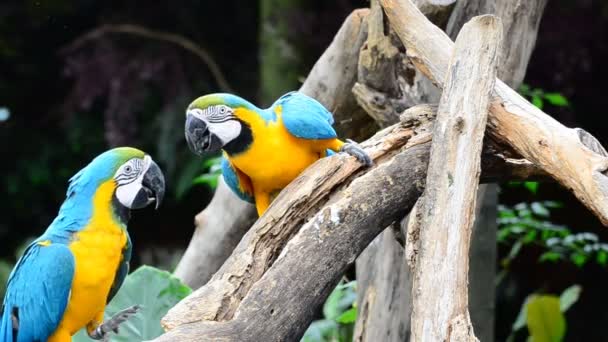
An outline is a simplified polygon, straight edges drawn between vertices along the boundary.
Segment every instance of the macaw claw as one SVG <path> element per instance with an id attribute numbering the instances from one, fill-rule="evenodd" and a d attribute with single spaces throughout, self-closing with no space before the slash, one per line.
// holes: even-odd
<path id="1" fill-rule="evenodd" d="M 345 152 L 350 155 L 355 157 L 359 161 L 367 166 L 372 166 L 373 162 L 369 155 L 367 154 L 359 144 L 354 141 L 350 139 L 346 139 L 346 143 L 342 147 L 339 152 Z"/>
<path id="2" fill-rule="evenodd" d="M 119 331 L 119 326 L 126 321 L 132 316 L 136 314 L 141 309 L 141 305 L 134 305 L 118 312 L 109 319 L 104 322 L 100 325 L 89 335 L 92 339 L 99 340 L 104 342 L 109 341 L 110 333 L 112 332 L 117 334 Z"/>

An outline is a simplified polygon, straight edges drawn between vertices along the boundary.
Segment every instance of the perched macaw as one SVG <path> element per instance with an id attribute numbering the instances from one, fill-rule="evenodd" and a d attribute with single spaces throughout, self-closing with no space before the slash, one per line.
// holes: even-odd
<path id="1" fill-rule="evenodd" d="M 164 178 L 160 169 L 150 156 L 137 149 L 124 147 L 106 151 L 71 178 L 65 199 L 56 218 L 42 235 L 29 245 L 11 273 L 0 314 L 0 342 L 26 342 L 39 341 L 62 342 L 71 341 L 71 336 L 84 327 L 92 339 L 106 339 L 109 332 L 117 330 L 118 326 L 138 310 L 137 306 L 123 310 L 107 321 L 103 322 L 105 306 L 117 292 L 128 272 L 131 253 L 131 244 L 127 229 L 131 209 L 143 208 L 155 201 L 157 209 L 164 195 Z"/>
<path id="2" fill-rule="evenodd" d="M 333 120 L 332 114 L 321 104 L 312 98 L 299 92 L 290 92 L 281 97 L 268 109 L 261 109 L 238 96 L 221 93 L 206 95 L 198 98 L 189 105 L 186 115 L 185 134 L 188 145 L 193 152 L 199 155 L 223 149 L 222 172 L 226 183 L 241 199 L 254 203 L 260 216 L 264 213 L 270 204 L 271 196 L 285 187 L 307 167 L 319 159 L 335 152 L 348 152 L 366 165 L 371 165 L 371 159 L 353 140 L 341 141 L 332 126 Z"/>

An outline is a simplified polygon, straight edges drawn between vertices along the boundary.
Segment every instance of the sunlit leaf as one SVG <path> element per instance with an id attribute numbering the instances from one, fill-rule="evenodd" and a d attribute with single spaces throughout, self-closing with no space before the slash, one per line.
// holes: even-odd
<path id="1" fill-rule="evenodd" d="M 569 104 L 568 100 L 561 94 L 557 93 L 545 93 L 544 95 L 544 99 L 548 101 L 551 105 L 563 107 L 564 106 L 568 106 Z"/>
<path id="2" fill-rule="evenodd" d="M 357 308 L 353 307 L 352 308 L 344 312 L 339 316 L 336 319 L 337 322 L 345 324 L 352 323 L 356 322 L 357 314 Z"/>
<path id="3" fill-rule="evenodd" d="M 588 259 L 588 256 L 585 254 L 577 252 L 571 255 L 570 258 L 575 265 L 579 267 L 580 267 L 584 266 Z"/>
<path id="4" fill-rule="evenodd" d="M 557 296 L 549 295 L 533 295 L 526 305 L 527 325 L 532 342 L 559 342 L 563 340 L 566 330 L 566 320 L 560 308 L 560 300 Z"/>
<path id="5" fill-rule="evenodd" d="M 597 252 L 597 256 L 596 257 L 597 263 L 603 266 L 604 266 L 607 264 L 608 260 L 608 254 L 606 251 L 602 250 L 601 250 Z"/>
<path id="6" fill-rule="evenodd" d="M 565 313 L 573 304 L 577 302 L 579 298 L 583 288 L 579 285 L 572 285 L 563 291 L 560 297 L 560 310 Z"/>
<path id="7" fill-rule="evenodd" d="M 544 253 L 539 257 L 539 261 L 542 262 L 548 261 L 550 262 L 554 262 L 558 261 L 563 258 L 562 254 L 553 251 L 549 251 Z"/>

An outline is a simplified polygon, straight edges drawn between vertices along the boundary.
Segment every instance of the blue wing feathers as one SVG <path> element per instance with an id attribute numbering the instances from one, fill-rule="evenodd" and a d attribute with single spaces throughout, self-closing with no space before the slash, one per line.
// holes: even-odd
<path id="1" fill-rule="evenodd" d="M 288 131 L 295 136 L 304 139 L 329 139 L 336 138 L 337 134 L 332 126 L 334 122 L 332 114 L 320 103 L 314 99 L 302 93 L 294 91 L 284 95 L 276 101 L 270 109 L 273 111 L 277 106 L 281 106 L 283 122 Z"/>
<path id="2" fill-rule="evenodd" d="M 223 156 L 221 165 L 222 169 L 222 174 L 226 183 L 229 187 L 237 196 L 243 200 L 251 203 L 255 203 L 252 194 L 247 193 L 241 190 L 243 188 L 240 184 L 239 178 L 236 172 L 237 172 L 233 167 L 229 161 Z"/>
<path id="3" fill-rule="evenodd" d="M 39 239 L 29 246 L 11 274 L 9 279 L 4 302 L 4 307 L 0 329 L 0 341 L 15 341 L 20 342 L 40 340 L 45 342 L 59 325 L 67 305 L 74 273 L 74 257 L 67 246 L 62 244 L 54 244 L 43 246 L 38 244 Z M 18 335 L 13 337 L 12 315 L 14 311 L 18 313 Z"/>

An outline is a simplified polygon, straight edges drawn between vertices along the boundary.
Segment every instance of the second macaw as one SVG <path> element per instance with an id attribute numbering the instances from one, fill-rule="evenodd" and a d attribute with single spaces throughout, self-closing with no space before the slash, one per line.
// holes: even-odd
<path id="1" fill-rule="evenodd" d="M 187 109 L 185 131 L 186 140 L 191 150 L 198 155 L 223 150 L 222 173 L 227 184 L 241 199 L 254 203 L 260 216 L 266 211 L 271 201 L 271 196 L 285 187 L 307 167 L 319 159 L 335 152 L 348 152 L 366 165 L 371 165 L 371 159 L 359 145 L 349 139 L 346 143 L 339 140 L 333 126 L 333 116 L 322 104 L 310 97 L 299 92 L 291 92 L 282 96 L 269 108 L 261 109 L 240 97 L 231 94 L 219 93 L 202 96 L 193 101 Z"/>
<path id="2" fill-rule="evenodd" d="M 0 312 L 0 342 L 70 342 L 73 335 L 85 326 L 90 337 L 96 339 L 107 339 L 109 332 L 116 331 L 119 325 L 137 311 L 137 306 L 126 309 L 104 322 L 105 307 L 119 289 L 128 272 L 131 253 L 131 242 L 126 229 L 131 209 L 143 208 L 154 202 L 159 206 L 164 194 L 164 178 L 160 169 L 150 156 L 137 149 L 124 147 L 110 150 L 98 156 L 88 165 L 71 178 L 66 197 L 57 216 L 42 236 L 29 245 L 10 275 L 4 300 Z"/>

